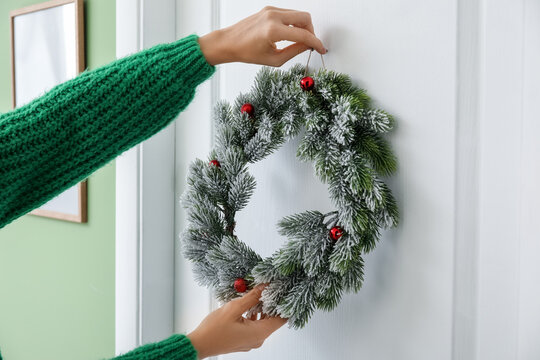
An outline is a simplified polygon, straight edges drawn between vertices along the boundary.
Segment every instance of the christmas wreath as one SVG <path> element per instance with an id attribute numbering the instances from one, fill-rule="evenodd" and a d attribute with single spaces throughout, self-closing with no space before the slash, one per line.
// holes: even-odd
<path id="1" fill-rule="evenodd" d="M 365 91 L 353 85 L 349 75 L 323 69 L 307 77 L 303 65 L 297 65 L 286 71 L 264 68 L 260 71 L 250 92 L 237 97 L 234 107 L 223 101 L 215 107 L 216 136 L 214 148 L 208 161 L 196 160 L 190 166 L 182 202 L 187 212 L 188 225 L 181 237 L 183 255 L 193 263 L 195 276 L 200 284 L 211 287 L 220 301 L 229 301 L 260 283 L 268 283 L 262 294 L 258 310 L 271 316 L 288 317 L 290 326 L 300 328 L 304 326 L 315 309 L 331 310 L 338 304 L 344 291 L 359 291 L 363 280 L 363 254 L 373 249 L 381 235 L 381 229 L 396 226 L 398 221 L 398 207 L 389 187 L 381 179 L 396 171 L 396 159 L 383 135 L 392 129 L 394 121 L 385 111 L 373 107 Z M 312 210 L 284 217 L 278 225 L 281 234 L 289 240 L 269 258 L 262 258 L 235 235 L 235 214 L 246 206 L 255 188 L 255 179 L 248 171 L 248 164 L 262 160 L 285 142 L 298 135 L 302 137 L 296 154 L 301 160 L 313 162 L 316 175 L 329 186 L 329 194 L 336 210 L 325 214 Z"/>

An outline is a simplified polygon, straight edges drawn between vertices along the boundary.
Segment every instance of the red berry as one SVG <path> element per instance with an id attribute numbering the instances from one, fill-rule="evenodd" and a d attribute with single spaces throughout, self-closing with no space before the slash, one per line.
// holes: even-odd
<path id="1" fill-rule="evenodd" d="M 242 293 L 243 293 L 247 290 L 247 286 L 246 281 L 242 278 L 237 278 L 234 283 L 234 288 L 237 292 Z"/>
<path id="2" fill-rule="evenodd" d="M 307 76 L 303 78 L 302 78 L 300 82 L 300 84 L 301 88 L 305 91 L 309 91 L 313 89 L 314 85 L 314 81 L 312 77 Z"/>
<path id="3" fill-rule="evenodd" d="M 245 103 L 241 108 L 241 114 L 246 113 L 250 116 L 248 117 L 253 117 L 254 113 L 254 108 L 252 104 L 250 103 Z"/>
<path id="4" fill-rule="evenodd" d="M 342 228 L 338 226 L 333 226 L 335 227 L 332 227 L 329 234 L 332 240 L 336 241 L 342 236 L 344 232 Z"/>
<path id="5" fill-rule="evenodd" d="M 214 159 L 215 160 L 212 160 L 208 163 L 211 165 L 213 165 L 219 168 L 220 167 L 222 166 L 220 165 L 219 161 Z"/>

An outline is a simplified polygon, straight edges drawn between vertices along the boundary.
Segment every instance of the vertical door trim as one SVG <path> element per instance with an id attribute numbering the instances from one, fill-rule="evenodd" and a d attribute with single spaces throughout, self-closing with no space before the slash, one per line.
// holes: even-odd
<path id="1" fill-rule="evenodd" d="M 146 343 L 159 340 L 174 333 L 174 244 L 175 238 L 174 221 L 175 217 L 174 172 L 175 128 L 173 123 L 150 139 L 119 156 L 116 161 L 116 248 L 115 353 L 120 354 Z M 116 0 L 116 57 L 120 58 L 160 43 L 175 41 L 175 0 Z"/>
<path id="2" fill-rule="evenodd" d="M 483 11 L 482 0 L 457 0 L 457 6 L 456 91 L 455 202 L 454 251 L 453 318 L 452 341 L 452 359 L 476 359 L 477 300 L 478 272 L 478 249 L 479 169 L 479 124 L 480 116 L 482 47 L 483 33 Z"/>
<path id="3" fill-rule="evenodd" d="M 219 90 L 220 67 L 218 66 L 214 75 L 198 87 L 196 96 L 187 108 L 180 114 L 176 129 L 176 211 L 176 232 L 177 246 L 175 264 L 175 332 L 185 333 L 195 328 L 207 313 L 217 306 L 210 291 L 205 287 L 194 284 L 192 269 L 192 264 L 182 256 L 179 235 L 184 231 L 186 224 L 186 214 L 179 200 L 185 189 L 185 181 L 190 163 L 196 158 L 204 158 L 211 151 L 213 134 L 212 107 L 219 98 Z M 212 0 L 204 2 L 181 1 L 177 0 L 176 16 L 177 28 L 176 36 L 180 38 L 190 34 L 197 34 L 201 36 L 215 29 L 220 27 L 220 0 Z"/>
<path id="4" fill-rule="evenodd" d="M 140 146 L 136 146 L 116 159 L 116 207 L 115 286 L 115 354 L 119 355 L 137 346 L 140 342 L 139 338 L 140 334 L 139 329 L 140 320 L 139 315 L 139 284 L 140 212 L 140 198 L 139 194 L 140 186 Z M 120 58 L 140 50 L 140 1 L 116 0 L 116 57 Z"/>

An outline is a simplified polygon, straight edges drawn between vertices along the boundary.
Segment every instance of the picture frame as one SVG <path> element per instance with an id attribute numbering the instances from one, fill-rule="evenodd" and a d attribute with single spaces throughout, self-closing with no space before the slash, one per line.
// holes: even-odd
<path id="1" fill-rule="evenodd" d="M 84 5 L 83 0 L 52 0 L 10 11 L 10 18 L 12 80 L 12 102 L 13 108 L 21 106 L 42 94 L 56 85 L 72 78 L 85 70 L 84 17 Z M 87 223 L 87 180 L 84 180 L 30 213 L 34 215 L 79 223 Z"/>

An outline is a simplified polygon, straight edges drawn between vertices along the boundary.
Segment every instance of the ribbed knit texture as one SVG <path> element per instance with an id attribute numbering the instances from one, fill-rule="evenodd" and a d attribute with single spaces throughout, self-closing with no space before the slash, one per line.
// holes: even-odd
<path id="1" fill-rule="evenodd" d="M 139 347 L 134 350 L 113 359 L 115 360 L 184 360 L 197 360 L 197 353 L 190 341 L 185 335 L 180 335 L 176 334 L 160 342 L 149 344 Z"/>
<path id="2" fill-rule="evenodd" d="M 197 360 L 197 353 L 190 340 L 184 335 L 176 334 L 162 341 L 141 346 L 129 352 L 114 358 L 110 360 Z M 2 356 L 0 352 L 0 360 L 2 360 Z"/>
<path id="3" fill-rule="evenodd" d="M 33 209 L 38 207 L 63 191 L 79 182 L 123 152 L 153 135 L 172 121 L 192 100 L 196 87 L 214 73 L 215 67 L 207 62 L 199 47 L 197 35 L 192 35 L 168 44 L 161 44 L 118 60 L 96 69 L 84 72 L 73 79 L 59 85 L 35 100 L 8 113 L 0 114 L 0 228 Z"/>

